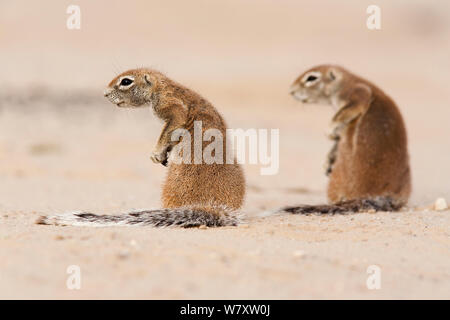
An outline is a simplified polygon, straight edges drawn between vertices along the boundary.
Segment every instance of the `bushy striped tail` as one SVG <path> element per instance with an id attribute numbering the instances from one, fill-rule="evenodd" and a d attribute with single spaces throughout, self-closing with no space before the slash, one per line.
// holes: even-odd
<path id="1" fill-rule="evenodd" d="M 357 199 L 344 201 L 328 205 L 305 205 L 285 207 L 280 210 L 282 212 L 288 212 L 294 214 L 303 214 L 307 215 L 312 214 L 319 214 L 317 215 L 327 214 L 331 215 L 338 214 L 344 214 L 362 212 L 371 210 L 380 211 L 398 211 L 404 204 L 389 197 L 377 197 L 372 199 Z"/>
<path id="2" fill-rule="evenodd" d="M 207 209 L 187 208 L 180 208 L 176 209 L 161 209 L 137 211 L 119 215 L 100 215 L 91 213 L 77 212 L 72 212 L 45 216 L 41 216 L 35 223 L 45 225 L 70 226 L 104 227 L 119 226 L 143 226 L 166 227 L 174 226 L 175 227 L 190 228 L 202 226 L 212 227 L 231 226 L 235 226 L 239 224 L 239 217 L 237 212 L 221 208 L 214 208 L 214 210 Z"/>

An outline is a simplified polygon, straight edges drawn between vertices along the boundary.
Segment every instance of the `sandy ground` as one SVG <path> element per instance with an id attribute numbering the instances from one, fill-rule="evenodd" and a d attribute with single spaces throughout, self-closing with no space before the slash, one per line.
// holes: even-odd
<path id="1" fill-rule="evenodd" d="M 382 30 L 370 31 L 365 28 L 366 5 L 354 0 L 339 4 L 333 1 L 216 1 L 129 2 L 125 8 L 120 1 L 78 1 L 82 11 L 82 30 L 68 31 L 65 26 L 67 4 L 56 0 L 37 3 L 0 1 L 0 60 L 2 64 L 0 87 L 0 298 L 84 298 L 253 299 L 354 298 L 369 299 L 450 298 L 450 211 L 432 211 L 431 206 L 439 196 L 450 202 L 449 135 L 450 5 L 445 1 L 379 1 L 383 15 Z M 33 224 L 38 215 L 75 210 L 111 213 L 159 206 L 159 187 L 164 179 L 165 167 L 151 163 L 149 156 L 162 125 L 149 110 L 120 110 L 107 103 L 100 93 L 117 71 L 143 65 L 156 67 L 199 92 L 216 105 L 232 128 L 280 128 L 280 169 L 277 175 L 261 177 L 259 165 L 245 165 L 248 188 L 244 212 L 248 218 L 242 226 L 216 229 L 87 228 L 40 226 Z M 287 95 L 289 85 L 303 69 L 323 62 L 339 63 L 375 82 L 396 100 L 407 123 L 414 189 L 408 209 L 402 212 L 327 217 L 279 215 L 261 216 L 265 212 L 290 204 L 326 202 L 326 182 L 322 165 L 330 145 L 324 136 L 333 111 L 323 106 L 302 106 Z M 81 290 L 68 290 L 66 268 L 71 265 L 81 266 Z M 381 290 L 367 290 L 367 269 L 372 264 L 381 268 Z"/>

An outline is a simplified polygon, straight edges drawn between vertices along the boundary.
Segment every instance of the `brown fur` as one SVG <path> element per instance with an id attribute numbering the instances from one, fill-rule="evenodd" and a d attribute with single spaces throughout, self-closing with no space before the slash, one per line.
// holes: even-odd
<path id="1" fill-rule="evenodd" d="M 126 224 L 131 220 L 135 224 L 168 225 L 196 226 L 203 224 L 212 226 L 225 225 L 236 225 L 237 218 L 231 213 L 241 208 L 245 193 L 245 181 L 243 172 L 239 164 L 226 164 L 226 125 L 222 117 L 212 105 L 197 93 L 173 81 L 157 71 L 149 69 L 137 69 L 124 72 L 112 80 L 105 91 L 105 96 L 113 103 L 121 107 L 140 107 L 151 106 L 156 116 L 164 121 L 164 126 L 152 155 L 152 160 L 168 166 L 168 173 L 162 189 L 162 204 L 164 209 L 173 209 L 173 211 L 162 210 L 146 211 L 136 213 L 130 218 L 122 218 L 89 214 L 77 214 L 69 219 L 65 217 L 58 220 L 65 222 L 77 220 L 76 224 L 87 222 L 109 223 L 116 220 Z M 223 164 L 194 164 L 194 121 L 202 121 L 202 131 L 212 128 L 221 130 L 224 141 Z M 185 128 L 191 133 L 192 141 L 192 164 L 178 164 L 167 162 L 171 151 L 178 142 L 171 141 L 171 134 L 178 128 Z M 124 78 L 133 79 L 133 84 L 126 87 L 119 85 Z M 55 219 L 45 218 L 38 221 L 39 223 L 48 222 L 55 225 Z M 160 222 L 169 217 L 171 212 L 179 218 L 172 217 L 169 222 Z M 213 216 L 219 216 L 223 219 L 212 219 Z M 202 142 L 203 148 L 210 142 Z M 140 218 L 148 220 L 143 222 Z M 189 219 L 196 221 L 185 221 Z"/>
<path id="2" fill-rule="evenodd" d="M 147 69 L 138 69 L 125 72 L 111 81 L 108 88 L 114 88 L 118 80 L 131 73 L 135 78 L 136 85 L 147 91 L 146 99 L 141 102 L 141 106 L 151 103 L 156 116 L 165 122 L 164 127 L 154 151 L 157 160 L 163 161 L 167 160 L 166 152 L 172 148 L 177 143 L 170 140 L 173 130 L 180 128 L 187 129 L 194 138 L 194 121 L 202 121 L 202 128 L 203 132 L 211 128 L 221 130 L 226 146 L 226 125 L 223 119 L 212 104 L 195 92 L 171 80 L 159 72 Z M 245 190 L 245 184 L 243 172 L 239 164 L 193 164 L 194 153 L 192 152 L 192 164 L 170 164 L 168 174 L 162 190 L 162 202 L 164 208 L 176 208 L 184 206 L 213 205 L 225 206 L 232 209 L 238 209 L 242 206 Z M 149 75 L 151 86 L 145 80 L 145 75 Z M 192 151 L 194 149 L 194 139 L 192 139 Z M 223 154 L 225 163 L 226 147 Z M 129 104 L 125 97 L 125 103 Z M 204 143 L 203 148 L 208 144 Z"/>
<path id="3" fill-rule="evenodd" d="M 375 85 L 368 81 L 338 66 L 324 65 L 307 70 L 292 84 L 291 93 L 304 102 L 334 104 L 338 110 L 333 118 L 334 131 L 331 138 L 336 142 L 329 156 L 328 171 L 329 175 L 328 194 L 329 201 L 335 204 L 342 204 L 350 200 L 383 199 L 396 204 L 391 207 L 387 202 L 386 207 L 397 209 L 407 203 L 411 190 L 411 181 L 406 131 L 402 117 L 394 101 Z M 311 73 L 321 75 L 318 81 L 307 87 L 305 81 Z M 381 210 L 379 206 L 373 209 Z"/>

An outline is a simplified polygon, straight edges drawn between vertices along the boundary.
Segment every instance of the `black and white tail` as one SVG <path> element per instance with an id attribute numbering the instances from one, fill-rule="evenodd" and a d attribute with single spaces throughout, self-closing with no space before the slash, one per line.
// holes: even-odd
<path id="1" fill-rule="evenodd" d="M 238 225 L 240 220 L 238 212 L 224 208 L 214 208 L 214 210 L 193 208 L 178 208 L 176 209 L 160 209 L 137 211 L 119 215 L 100 215 L 91 213 L 79 212 L 71 212 L 46 216 L 42 216 L 35 222 L 38 224 L 48 225 L 69 226 L 103 227 L 120 226 L 143 226 L 166 227 L 174 226 L 175 227 L 190 228 L 202 226 L 213 227 L 230 226 L 234 226 Z"/>
<path id="2" fill-rule="evenodd" d="M 305 205 L 285 207 L 280 210 L 282 212 L 288 212 L 294 214 L 303 214 L 307 215 L 312 214 L 319 214 L 317 215 L 328 214 L 330 215 L 339 214 L 356 213 L 370 210 L 381 211 L 398 211 L 404 204 L 389 197 L 377 197 L 372 199 L 358 199 L 339 202 L 334 204 L 316 205 Z"/>

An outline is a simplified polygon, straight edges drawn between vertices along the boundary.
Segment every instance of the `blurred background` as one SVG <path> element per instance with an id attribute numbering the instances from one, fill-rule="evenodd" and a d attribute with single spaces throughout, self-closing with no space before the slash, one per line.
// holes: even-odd
<path id="1" fill-rule="evenodd" d="M 372 225 L 390 235 L 374 236 L 380 241 L 395 234 L 405 238 L 422 227 L 404 234 L 385 227 L 399 223 L 384 215 L 389 222 L 384 225 L 358 223 L 355 228 L 348 220 L 332 219 L 322 232 L 316 220 L 292 219 L 290 223 L 305 224 L 293 235 L 261 223 L 244 245 L 239 239 L 246 234 L 243 230 L 220 230 L 207 234 L 174 230 L 137 230 L 116 232 L 69 228 L 44 228 L 32 224 L 37 215 L 75 209 L 109 213 L 139 208 L 159 207 L 159 187 L 165 175 L 164 167 L 152 163 L 149 157 L 162 126 L 149 109 L 123 111 L 108 103 L 102 94 L 104 88 L 115 75 L 127 69 L 144 66 L 158 69 L 177 81 L 199 92 L 219 109 L 231 128 L 280 128 L 280 169 L 277 175 L 261 176 L 257 165 L 245 165 L 248 189 L 244 211 L 251 215 L 290 204 L 326 202 L 326 179 L 322 164 L 331 145 L 325 134 L 334 111 L 322 105 L 303 106 L 289 96 L 289 86 L 300 73 L 314 65 L 325 63 L 339 64 L 377 84 L 396 101 L 405 119 L 408 131 L 414 190 L 410 203 L 412 207 L 428 207 L 438 197 L 450 198 L 450 78 L 450 2 L 445 0 L 379 0 L 375 1 L 293 0 L 178 0 L 150 1 L 86 0 L 24 1 L 0 0 L 0 217 L 6 225 L 2 230 L 0 257 L 2 265 L 2 295 L 8 297 L 71 297 L 64 285 L 66 264 L 82 262 L 91 268 L 85 272 L 91 286 L 82 297 L 99 297 L 97 289 L 102 288 L 106 297 L 257 297 L 323 297 L 324 292 L 336 297 L 364 294 L 365 269 L 374 256 L 351 252 L 367 236 L 363 226 Z M 448 238 L 439 219 L 425 222 L 440 232 L 433 240 L 399 241 L 397 250 L 385 251 L 386 243 L 373 241 L 383 256 L 392 254 L 392 260 L 383 260 L 388 271 L 402 265 L 402 270 L 390 274 L 392 287 L 386 292 L 400 298 L 412 294 L 448 294 L 448 264 L 442 259 L 439 265 L 425 253 L 416 255 L 418 245 L 443 244 L 434 251 L 434 257 L 448 256 Z M 282 250 L 294 250 L 297 243 L 291 239 L 302 239 L 304 247 L 313 239 L 311 247 L 319 258 L 302 268 Z M 372 4 L 381 7 L 381 30 L 368 30 L 366 8 Z M 81 30 L 69 30 L 66 26 L 69 5 L 78 5 L 81 10 Z M 198 247 L 200 243 L 213 245 L 214 241 L 233 245 L 218 255 L 211 247 Z M 137 242 L 145 243 L 147 255 L 122 252 Z M 270 247 L 259 257 L 253 246 L 264 243 L 271 236 Z M 120 268 L 131 256 L 141 263 L 129 263 L 129 269 Z M 234 248 L 250 251 L 240 262 L 230 263 L 245 253 Z M 420 282 L 413 293 L 410 289 L 411 280 Z M 291 280 L 300 278 L 304 273 L 308 275 L 301 284 Z M 343 225 L 353 229 L 348 233 L 339 233 Z M 309 276 L 313 270 L 324 272 L 314 277 Z M 168 280 L 180 285 L 167 288 Z M 442 277 L 426 273 L 435 269 Z M 402 278 L 407 265 L 411 274 Z M 361 238 L 349 235 L 360 230 Z M 275 241 L 274 233 L 279 232 L 280 242 Z M 404 258 L 406 246 L 412 254 Z M 30 261 L 41 263 L 38 270 Z M 152 275 L 143 283 L 142 275 Z M 339 249 L 334 245 L 344 238 Z M 410 269 L 411 264 L 425 269 Z"/>

